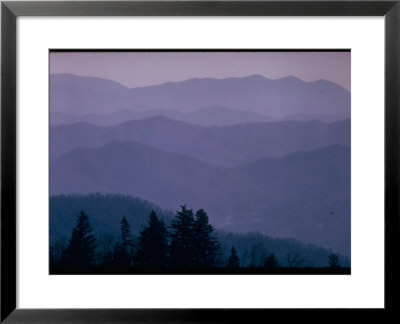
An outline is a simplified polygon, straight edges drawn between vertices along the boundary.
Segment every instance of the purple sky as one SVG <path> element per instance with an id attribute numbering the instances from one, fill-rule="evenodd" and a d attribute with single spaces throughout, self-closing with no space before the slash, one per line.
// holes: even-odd
<path id="1" fill-rule="evenodd" d="M 285 76 L 292 75 L 308 82 L 323 79 L 335 82 L 350 91 L 351 56 L 350 52 L 102 52 L 52 52 L 50 56 L 50 73 L 71 73 L 76 75 L 100 77 L 116 81 L 130 88 L 158 84 L 170 81 L 181 81 L 196 77 L 200 78 L 207 77 L 215 78 L 238 77 L 259 74 L 272 79 L 280 78 Z"/>

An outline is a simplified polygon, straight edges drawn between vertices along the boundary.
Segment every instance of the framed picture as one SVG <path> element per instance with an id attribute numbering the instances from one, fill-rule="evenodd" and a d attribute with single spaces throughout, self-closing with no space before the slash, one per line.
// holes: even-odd
<path id="1" fill-rule="evenodd" d="M 350 50 L 187 50 L 68 50 L 50 50 L 50 163 L 50 274 L 172 274 L 256 274 L 350 274 L 350 139 Z M 97 75 L 106 71 L 121 71 L 116 76 L 121 83 Z M 121 84 L 124 77 L 132 84 L 126 87 Z M 299 78 L 314 78 L 318 81 L 303 81 Z M 329 208 L 329 217 L 320 217 Z M 147 79 L 150 84 L 138 86 Z"/>
<path id="2" fill-rule="evenodd" d="M 134 2 L 28 2 L 2 1 L 2 148 L 1 319 L 11 323 L 25 321 L 78 322 L 199 321 L 226 322 L 256 316 L 268 316 L 268 311 L 280 309 L 302 317 L 321 309 L 340 315 L 344 309 L 375 309 L 378 317 L 395 311 L 395 292 L 398 287 L 393 258 L 399 242 L 398 197 L 399 22 L 400 6 L 397 1 L 319 1 L 195 2 L 188 1 Z"/>

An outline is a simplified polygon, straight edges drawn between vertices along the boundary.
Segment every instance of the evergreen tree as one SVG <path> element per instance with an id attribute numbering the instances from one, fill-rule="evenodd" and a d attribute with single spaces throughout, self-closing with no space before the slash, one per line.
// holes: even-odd
<path id="1" fill-rule="evenodd" d="M 124 215 L 120 222 L 121 228 L 121 242 L 116 242 L 114 250 L 114 255 L 112 263 L 115 266 L 122 267 L 126 267 L 130 266 L 132 260 L 133 240 L 129 222 Z"/>
<path id="2" fill-rule="evenodd" d="M 72 230 L 71 239 L 70 237 L 69 243 L 63 254 L 62 265 L 68 267 L 89 267 L 95 264 L 96 235 L 92 234 L 94 228 L 90 225 L 88 217 L 84 211 L 81 211 L 77 217 L 77 221 L 76 225 Z"/>
<path id="3" fill-rule="evenodd" d="M 172 228 L 171 236 L 170 257 L 171 265 L 174 266 L 187 267 L 191 267 L 195 265 L 196 256 L 194 250 L 194 228 L 195 220 L 193 215 L 193 211 L 186 208 L 186 205 L 181 206 L 181 211 L 177 211 L 176 215 L 171 224 L 171 230 Z"/>
<path id="4" fill-rule="evenodd" d="M 339 259 L 338 255 L 334 254 L 330 254 L 328 257 L 329 261 L 329 267 L 332 268 L 340 268 Z"/>
<path id="5" fill-rule="evenodd" d="M 168 257 L 168 240 L 167 242 L 168 234 L 167 229 L 163 220 L 159 219 L 154 211 L 152 211 L 149 217 L 148 227 L 147 225 L 141 232 L 138 241 L 138 249 L 135 258 L 137 265 L 147 267 L 162 267 L 167 265 Z"/>
<path id="6" fill-rule="evenodd" d="M 237 252 L 234 246 L 232 246 L 231 250 L 231 254 L 228 260 L 228 262 L 227 266 L 230 268 L 238 268 L 240 266 L 240 262 L 239 258 L 237 254 Z"/>
<path id="7" fill-rule="evenodd" d="M 265 258 L 264 263 L 264 267 L 269 268 L 275 268 L 279 267 L 278 262 L 274 254 L 275 253 L 271 253 Z"/>
<path id="8" fill-rule="evenodd" d="M 202 209 L 200 209 L 196 212 L 194 225 L 193 229 L 194 239 L 194 247 L 193 245 L 195 256 L 195 266 L 202 267 L 211 267 L 216 265 L 218 253 L 220 246 L 216 238 L 212 235 L 213 231 L 213 228 L 211 224 L 209 224 L 209 219 L 206 212 Z"/>

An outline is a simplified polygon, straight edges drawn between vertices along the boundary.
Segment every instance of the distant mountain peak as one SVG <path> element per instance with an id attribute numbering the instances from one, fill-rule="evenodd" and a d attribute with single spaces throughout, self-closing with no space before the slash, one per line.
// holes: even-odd
<path id="1" fill-rule="evenodd" d="M 308 82 L 308 84 L 313 85 L 318 85 L 326 87 L 335 87 L 338 89 L 344 90 L 345 91 L 349 93 L 351 92 L 342 86 L 338 84 L 328 80 L 324 79 L 319 79 L 317 80 L 313 80 L 315 81 Z"/>
<path id="2" fill-rule="evenodd" d="M 303 83 L 306 82 L 301 79 L 295 76 L 291 75 L 289 75 L 276 79 L 277 80 L 283 81 L 284 80 L 290 81 L 301 82 Z"/>
<path id="3" fill-rule="evenodd" d="M 262 80 L 269 80 L 268 78 L 262 75 L 258 74 L 254 74 L 244 77 L 244 79 Z"/>
<path id="4" fill-rule="evenodd" d="M 210 112 L 214 111 L 225 112 L 235 112 L 239 110 L 237 110 L 223 106 L 219 105 L 215 105 L 217 106 L 213 106 L 204 108 L 197 110 L 194 112 L 192 113 L 203 112 Z M 245 112 L 244 110 L 243 112 Z"/>
<path id="5" fill-rule="evenodd" d="M 220 106 L 235 110 L 257 113 L 273 118 L 296 114 L 311 115 L 343 115 L 350 111 L 350 95 L 348 91 L 332 82 L 320 81 L 313 83 L 305 82 L 294 76 L 289 76 L 279 79 L 269 79 L 259 74 L 255 74 L 243 77 L 233 77 L 221 79 L 211 78 L 194 78 L 178 82 L 169 82 L 157 85 L 140 87 L 129 89 L 114 81 L 91 77 L 81 77 L 70 74 L 52 74 L 50 78 L 50 103 L 51 111 L 77 115 L 113 113 L 119 110 L 130 109 L 139 112 L 145 112 L 156 110 L 174 111 L 180 113 L 189 113 L 209 107 Z"/>
<path id="6" fill-rule="evenodd" d="M 79 83 L 82 84 L 87 83 L 85 84 L 90 84 L 95 81 L 97 85 L 100 83 L 110 86 L 111 85 L 113 86 L 113 90 L 117 89 L 115 88 L 120 88 L 120 90 L 127 90 L 128 88 L 116 81 L 100 77 L 88 76 L 83 76 L 70 73 L 54 73 L 50 74 L 50 83 L 54 82 L 55 81 L 68 82 L 72 82 L 78 85 Z"/>

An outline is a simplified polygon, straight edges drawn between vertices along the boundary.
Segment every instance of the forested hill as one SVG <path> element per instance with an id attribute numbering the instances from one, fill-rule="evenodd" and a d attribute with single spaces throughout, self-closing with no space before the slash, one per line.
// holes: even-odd
<path id="1" fill-rule="evenodd" d="M 242 266 L 253 267 L 260 266 L 268 255 L 274 254 L 279 267 L 327 267 L 328 258 L 332 251 L 313 244 L 307 244 L 297 240 L 288 238 L 273 238 L 257 232 L 251 232 L 244 234 L 220 231 L 216 230 L 216 236 L 222 244 L 222 254 L 227 258 L 230 252 L 230 249 L 233 245 L 237 251 Z M 337 253 L 339 260 L 339 264 L 343 267 L 350 267 L 350 260 L 346 257 Z"/>
<path id="2" fill-rule="evenodd" d="M 147 224 L 151 210 L 155 211 L 158 217 L 164 220 L 168 228 L 175 215 L 175 211 L 163 210 L 154 204 L 144 200 L 126 195 L 108 194 L 89 194 L 87 195 L 62 195 L 50 197 L 50 240 L 53 248 L 67 243 L 77 219 L 77 215 L 83 210 L 87 215 L 96 235 L 100 247 L 104 245 L 102 240 L 117 243 L 120 233 L 120 221 L 124 215 L 128 221 L 133 235 L 138 236 L 140 232 Z M 336 252 L 311 244 L 306 244 L 290 238 L 272 238 L 255 232 L 244 234 L 239 234 L 215 229 L 215 234 L 221 245 L 221 259 L 223 264 L 228 258 L 233 245 L 237 251 L 241 266 L 248 267 L 259 266 L 268 255 L 274 254 L 279 265 L 283 267 L 326 267 L 329 255 Z M 338 254 L 341 266 L 350 267 L 350 261 L 345 257 Z M 179 210 L 180 206 L 175 209 Z"/>
<path id="3" fill-rule="evenodd" d="M 82 209 L 89 215 L 90 221 L 98 234 L 109 233 L 119 235 L 120 226 L 119 221 L 125 215 L 131 226 L 132 234 L 138 234 L 147 221 L 148 216 L 153 209 L 157 213 L 158 217 L 169 223 L 175 213 L 169 211 L 163 210 L 154 204 L 144 200 L 126 195 L 110 194 L 100 194 L 96 193 L 85 195 L 59 195 L 50 197 L 50 235 L 51 239 L 69 235 L 72 228 L 75 224 L 77 215 Z"/>

